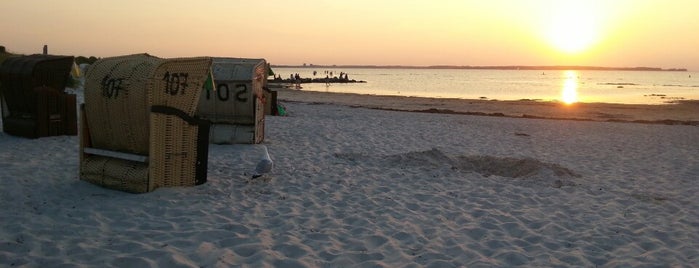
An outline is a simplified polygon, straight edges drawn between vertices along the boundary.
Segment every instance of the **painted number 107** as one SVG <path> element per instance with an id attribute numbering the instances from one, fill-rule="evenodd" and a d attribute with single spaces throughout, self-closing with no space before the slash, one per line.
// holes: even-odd
<path id="1" fill-rule="evenodd" d="M 119 91 L 123 89 L 122 84 L 124 80 L 123 78 L 114 78 L 107 75 L 102 80 L 100 84 L 102 89 L 102 96 L 106 97 L 107 99 L 112 98 L 116 99 L 119 95 Z"/>
<path id="2" fill-rule="evenodd" d="M 188 73 L 170 73 L 169 71 L 164 74 L 162 81 L 165 81 L 165 93 L 170 95 L 185 94 L 185 90 L 187 87 Z"/>

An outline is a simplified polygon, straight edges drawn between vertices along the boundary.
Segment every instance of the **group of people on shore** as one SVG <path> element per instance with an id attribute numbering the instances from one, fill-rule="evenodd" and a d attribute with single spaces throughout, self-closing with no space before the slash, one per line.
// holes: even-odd
<path id="1" fill-rule="evenodd" d="M 339 78 L 333 76 L 333 71 L 331 71 L 325 70 L 326 78 L 333 78 L 340 79 L 349 80 L 348 75 L 348 74 L 344 72 L 340 72 Z M 317 71 L 314 70 L 313 73 L 314 78 L 317 74 Z"/>
<path id="2" fill-rule="evenodd" d="M 314 78 L 307 78 L 301 77 L 300 73 L 293 73 L 289 75 L 289 78 L 285 79 L 281 75 L 274 75 L 273 81 L 280 82 L 298 83 L 319 82 L 324 82 L 328 83 L 333 82 L 352 82 L 354 81 L 349 79 L 348 73 L 344 72 L 340 72 L 339 77 L 334 75 L 334 71 L 325 71 L 325 78 L 315 78 L 318 74 L 318 72 L 314 70 L 313 73 Z"/>

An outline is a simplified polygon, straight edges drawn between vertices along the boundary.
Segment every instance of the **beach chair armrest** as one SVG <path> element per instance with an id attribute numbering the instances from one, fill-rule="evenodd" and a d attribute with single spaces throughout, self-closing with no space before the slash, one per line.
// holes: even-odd
<path id="1" fill-rule="evenodd" d="M 102 156 L 120 159 L 144 163 L 148 163 L 148 156 L 114 151 L 101 149 L 87 147 L 83 149 L 83 153 Z"/>

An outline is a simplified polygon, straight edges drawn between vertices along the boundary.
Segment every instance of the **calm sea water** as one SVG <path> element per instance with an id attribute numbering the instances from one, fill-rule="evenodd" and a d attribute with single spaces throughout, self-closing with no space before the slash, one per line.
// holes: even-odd
<path id="1" fill-rule="evenodd" d="M 301 90 L 366 94 L 450 98 L 502 100 L 515 100 L 528 99 L 546 101 L 619 103 L 636 104 L 662 104 L 678 100 L 689 99 L 699 100 L 699 72 L 612 71 L 495 70 L 428 69 L 338 68 L 285 68 L 277 67 L 272 70 L 284 78 L 296 73 L 305 78 L 324 78 L 326 70 L 336 76 L 342 72 L 347 73 L 350 79 L 367 81 L 364 83 L 342 84 L 327 85 L 323 83 L 303 84 Z"/>

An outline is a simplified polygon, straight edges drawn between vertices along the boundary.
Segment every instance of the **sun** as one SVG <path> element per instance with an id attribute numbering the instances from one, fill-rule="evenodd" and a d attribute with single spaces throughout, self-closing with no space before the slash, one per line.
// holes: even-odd
<path id="1" fill-rule="evenodd" d="M 550 43 L 553 47 L 561 52 L 572 54 L 576 54 L 585 51 L 595 44 L 599 38 L 599 33 L 598 16 L 594 9 L 594 5 L 589 4 L 593 1 L 583 1 L 561 0 L 556 2 L 557 5 L 553 7 L 547 35 Z"/>

